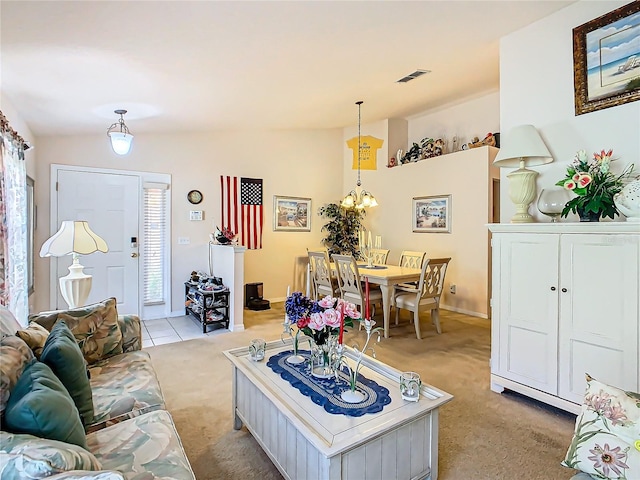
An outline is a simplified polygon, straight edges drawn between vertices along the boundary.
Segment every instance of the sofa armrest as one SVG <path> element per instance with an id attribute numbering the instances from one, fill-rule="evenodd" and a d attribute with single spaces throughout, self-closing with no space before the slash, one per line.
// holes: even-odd
<path id="1" fill-rule="evenodd" d="M 118 315 L 118 322 L 122 335 L 122 341 L 123 353 L 125 353 L 142 349 L 142 345 L 141 324 L 139 316 L 132 314 L 128 314 L 124 315 Z"/>

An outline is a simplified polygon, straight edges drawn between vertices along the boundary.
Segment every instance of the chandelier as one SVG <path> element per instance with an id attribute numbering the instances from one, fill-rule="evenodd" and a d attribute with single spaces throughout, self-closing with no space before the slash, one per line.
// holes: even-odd
<path id="1" fill-rule="evenodd" d="M 361 185 L 361 114 L 361 106 L 364 101 L 357 101 L 358 109 L 358 140 L 357 163 L 357 179 L 356 188 L 348 193 L 341 202 L 341 206 L 345 208 L 353 208 L 360 209 L 377 206 L 378 204 L 374 196 L 369 192 L 363 189 Z"/>
<path id="2" fill-rule="evenodd" d="M 124 155 L 128 154 L 131 148 L 133 137 L 123 120 L 123 115 L 127 113 L 127 110 L 119 109 L 113 112 L 121 116 L 120 117 L 119 121 L 111 125 L 108 129 L 107 134 L 110 139 L 111 145 L 115 153 L 119 155 Z"/>

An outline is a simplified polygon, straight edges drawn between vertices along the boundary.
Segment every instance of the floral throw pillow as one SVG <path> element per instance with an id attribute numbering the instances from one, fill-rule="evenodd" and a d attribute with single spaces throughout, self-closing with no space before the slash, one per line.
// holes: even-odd
<path id="1" fill-rule="evenodd" d="M 640 478 L 640 393 L 626 392 L 618 388 L 601 383 L 587 375 L 588 385 L 581 412 L 577 419 L 573 438 L 562 465 L 590 474 L 593 478 L 631 480 Z"/>
<path id="2" fill-rule="evenodd" d="M 29 317 L 30 321 L 37 322 L 50 331 L 58 320 L 64 320 L 76 339 L 87 363 L 92 364 L 104 358 L 118 354 L 123 353 L 122 340 L 122 334 L 118 322 L 118 316 L 115 298 L 112 297 L 101 302 L 74 309 L 63 311 L 43 312 Z"/>
<path id="3" fill-rule="evenodd" d="M 88 364 L 92 364 L 104 358 L 122 353 L 122 335 L 117 322 L 117 315 L 104 315 L 100 312 L 92 312 L 83 316 L 77 317 L 62 313 L 58 314 L 58 321 L 63 320 L 67 323 L 77 342 L 84 357 Z"/>
<path id="4" fill-rule="evenodd" d="M 9 336 L 4 336 L 0 338 L 0 415 L 1 417 L 9 400 L 10 392 L 12 391 L 26 367 L 35 361 L 34 353 L 23 340 L 16 336 L 11 335 Z"/>
<path id="5" fill-rule="evenodd" d="M 31 322 L 26 329 L 19 330 L 15 333 L 19 337 L 32 349 L 37 359 L 39 359 L 50 332 L 46 328 L 35 322 Z"/>

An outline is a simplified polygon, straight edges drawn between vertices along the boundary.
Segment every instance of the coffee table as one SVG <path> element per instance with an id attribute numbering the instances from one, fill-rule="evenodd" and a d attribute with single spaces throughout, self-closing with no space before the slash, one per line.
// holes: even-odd
<path id="1" fill-rule="evenodd" d="M 453 398 L 450 394 L 426 384 L 422 384 L 420 402 L 411 402 L 402 400 L 399 389 L 399 371 L 368 356 L 364 357 L 360 373 L 366 377 L 389 389 L 391 401 L 381 412 L 357 417 L 330 414 L 271 370 L 266 363 L 272 355 L 291 349 L 291 342 L 274 341 L 267 343 L 264 361 L 254 362 L 249 359 L 248 346 L 223 352 L 232 363 L 233 373 L 232 412 L 236 431 L 245 425 L 285 478 L 310 480 L 365 479 L 436 479 L 438 461 L 438 408 Z M 355 351 L 346 347 L 346 354 L 354 366 Z"/>

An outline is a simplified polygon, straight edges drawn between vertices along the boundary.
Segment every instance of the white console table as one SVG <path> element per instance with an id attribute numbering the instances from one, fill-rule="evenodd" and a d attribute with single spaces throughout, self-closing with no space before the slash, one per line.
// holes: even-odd
<path id="1" fill-rule="evenodd" d="M 422 384 L 420 401 L 414 403 L 402 399 L 399 390 L 399 371 L 366 355 L 360 373 L 388 389 L 392 400 L 381 412 L 358 417 L 330 414 L 283 379 L 266 364 L 271 355 L 291 349 L 290 342 L 286 345 L 279 341 L 267 343 L 265 359 L 260 362 L 250 361 L 247 347 L 224 351 L 233 366 L 232 410 L 235 430 L 245 425 L 286 479 L 322 480 L 403 479 L 436 479 L 438 463 L 438 408 L 452 399 L 451 395 L 427 384 Z M 347 348 L 347 357 L 353 359 L 353 349 Z"/>

